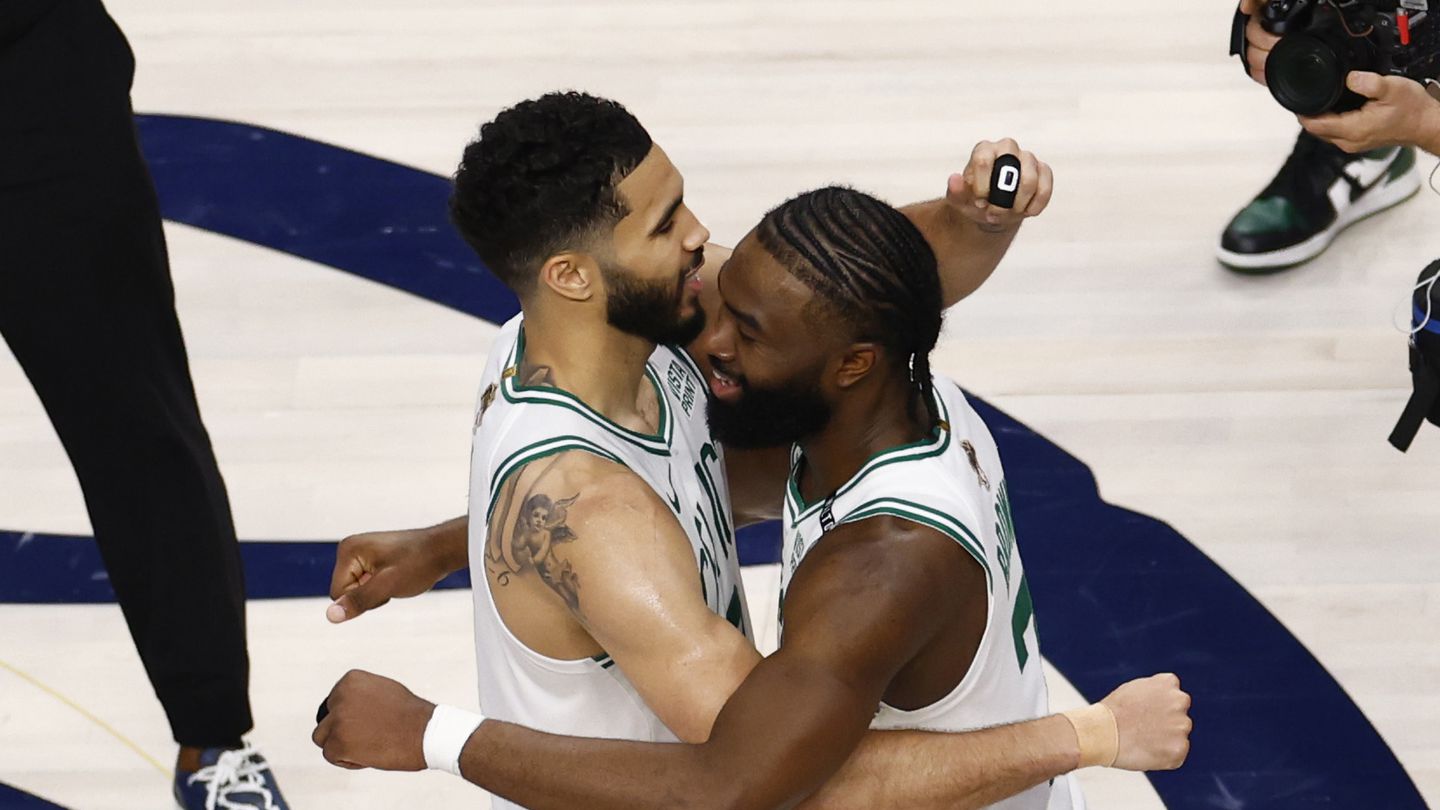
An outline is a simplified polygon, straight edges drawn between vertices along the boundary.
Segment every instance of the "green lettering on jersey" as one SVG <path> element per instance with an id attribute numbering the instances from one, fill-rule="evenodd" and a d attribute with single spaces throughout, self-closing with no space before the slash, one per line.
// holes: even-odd
<path id="1" fill-rule="evenodd" d="M 732 593 L 726 613 L 726 620 L 744 634 L 744 619 L 742 606 L 739 594 L 738 587 L 732 589 Z"/>
<path id="2" fill-rule="evenodd" d="M 733 531 L 726 517 L 725 510 L 712 474 L 709 468 L 710 463 L 719 464 L 718 454 L 712 442 L 707 442 L 701 447 L 700 460 L 695 463 L 695 470 L 708 499 L 711 512 L 724 556 L 728 560 L 734 544 Z"/>
<path id="3" fill-rule="evenodd" d="M 710 597 L 713 592 L 717 596 L 714 605 L 718 611 L 721 596 L 720 592 L 721 572 L 717 564 L 713 549 L 715 542 L 710 527 L 703 514 L 699 514 L 694 519 L 694 524 L 701 543 L 698 554 L 699 573 L 702 586 L 702 595 L 707 604 L 711 604 Z M 712 581 L 714 585 L 713 591 L 711 587 Z"/>
<path id="4" fill-rule="evenodd" d="M 713 444 L 708 442 L 701 447 L 700 456 L 694 467 L 708 502 L 699 504 L 700 513 L 694 520 L 701 543 L 699 558 L 702 591 L 708 603 L 712 583 L 718 600 L 723 600 L 723 595 L 719 593 L 722 578 L 721 563 L 730 560 L 735 540 L 719 492 L 709 465 L 719 463 L 718 453 Z M 745 634 L 744 615 L 737 584 L 733 589 L 724 613 L 727 621 Z M 710 520 L 706 520 L 707 506 Z"/>
<path id="5" fill-rule="evenodd" d="M 996 517 L 995 529 L 998 542 L 996 551 L 997 559 L 1009 591 L 1012 565 L 1017 537 L 1009 499 L 1007 482 L 1002 480 L 999 484 L 995 507 Z M 1019 667 L 1022 673 L 1030 656 L 1025 637 L 1025 633 L 1033 618 L 1033 602 L 1028 586 L 1028 578 L 1022 575 L 1015 597 L 1015 603 L 1011 619 L 1012 630 Z"/>
<path id="6" fill-rule="evenodd" d="M 1015 544 L 1015 529 L 1008 494 L 1007 484 L 1003 479 L 999 485 L 995 508 L 997 519 L 995 529 L 998 540 L 997 558 L 1008 589 L 1010 584 L 1010 573 Z"/>
<path id="7" fill-rule="evenodd" d="M 1012 617 L 1012 629 L 1019 666 L 1022 673 L 1030 654 L 1027 647 L 1025 633 L 1030 624 L 1033 617 L 1033 602 L 1028 586 L 1028 577 L 1022 576 Z"/>
<path id="8" fill-rule="evenodd" d="M 783 638 L 784 616 L 784 608 L 786 592 L 783 586 L 779 592 L 777 611 L 777 622 Z"/>

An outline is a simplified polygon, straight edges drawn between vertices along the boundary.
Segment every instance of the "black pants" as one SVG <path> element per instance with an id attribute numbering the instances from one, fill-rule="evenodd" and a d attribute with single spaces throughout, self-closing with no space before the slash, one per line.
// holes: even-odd
<path id="1" fill-rule="evenodd" d="M 128 44 L 98 0 L 0 0 L 0 148 L 0 332 L 29 377 L 74 465 L 99 547 L 139 654 L 179 744 L 207 747 L 234 744 L 250 727 L 243 574 L 227 496 L 197 405 L 174 303 L 163 231 L 153 184 L 139 151 L 128 98 L 134 65 Z"/>

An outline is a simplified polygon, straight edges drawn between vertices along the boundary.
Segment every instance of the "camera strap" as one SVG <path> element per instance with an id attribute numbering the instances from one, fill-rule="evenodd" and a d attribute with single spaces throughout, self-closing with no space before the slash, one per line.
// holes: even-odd
<path id="1" fill-rule="evenodd" d="M 1440 322 L 1434 309 L 1436 286 L 1440 281 L 1440 259 L 1423 269 L 1410 295 L 1413 327 L 1410 331 L 1410 368 L 1413 380 L 1412 395 L 1389 438 L 1390 443 L 1402 452 L 1407 451 L 1421 425 L 1427 418 L 1440 425 L 1440 375 Z M 1425 300 L 1425 308 L 1421 307 L 1416 298 Z"/>
<path id="2" fill-rule="evenodd" d="M 1245 36 L 1245 32 L 1250 16 L 1240 12 L 1238 6 L 1232 23 L 1229 54 L 1240 58 L 1241 67 L 1247 78 L 1250 78 L 1249 68 L 1247 59 L 1248 41 Z"/>
<path id="3" fill-rule="evenodd" d="M 1407 451 L 1420 427 L 1437 402 L 1440 398 L 1440 376 L 1427 364 L 1418 349 L 1411 348 L 1411 360 L 1414 382 L 1414 390 L 1401 416 L 1389 438 L 1389 442 L 1401 452 Z"/>

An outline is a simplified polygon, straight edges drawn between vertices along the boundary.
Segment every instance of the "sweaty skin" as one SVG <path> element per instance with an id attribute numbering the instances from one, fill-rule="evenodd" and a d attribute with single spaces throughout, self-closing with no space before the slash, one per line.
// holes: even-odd
<path id="1" fill-rule="evenodd" d="M 849 758 L 849 765 L 814 798 L 820 806 L 981 807 L 1073 769 L 1079 761 L 1073 733 L 1064 718 L 1050 717 L 1018 725 L 956 735 L 915 732 L 865 733 L 875 705 L 882 697 L 901 706 L 928 702 L 955 682 L 955 674 L 919 666 L 900 674 L 926 652 L 956 645 L 953 634 L 977 613 L 964 599 L 984 590 L 979 568 L 948 540 L 908 522 L 884 518 L 839 527 L 807 557 L 787 596 L 786 642 L 779 652 L 759 664 L 722 710 L 705 745 L 683 746 L 574 739 L 543 734 L 509 724 L 487 720 L 470 740 L 462 756 L 462 772 L 471 782 L 531 807 L 787 807 L 806 797 Z M 1163 691 L 1167 744 L 1180 747 L 1188 730 L 1187 701 L 1171 678 L 1142 685 Z M 1165 748 L 1162 755 L 1126 763 L 1149 767 L 1173 767 L 1184 758 L 1183 748 Z M 875 441 L 892 444 L 906 437 L 879 434 Z M 364 687 L 387 688 L 365 680 L 376 676 L 357 676 Z M 875 403 L 864 403 L 857 413 L 870 413 Z M 913 587 L 889 587 L 898 580 Z M 1127 744 L 1142 737 L 1127 733 Z"/>
<path id="2" fill-rule="evenodd" d="M 688 542 L 655 493 L 629 472 L 584 454 L 565 454 L 543 468 L 520 472 L 511 495 L 520 518 L 491 527 L 513 535 L 501 543 L 511 575 L 532 585 L 516 612 L 501 610 L 517 635 L 544 654 L 574 658 L 594 650 L 609 651 L 663 721 L 694 746 L 592 741 L 546 735 L 503 723 L 485 722 L 467 746 L 462 764 L 467 779 L 530 806 L 762 806 L 789 805 L 811 792 L 850 758 L 825 806 L 872 806 L 879 799 L 908 806 L 984 804 L 1070 770 L 1079 762 L 1075 734 L 1062 717 L 966 734 L 865 731 L 875 704 L 883 697 L 903 704 L 928 702 L 969 660 L 923 663 L 933 644 L 957 645 L 973 654 L 974 608 L 963 601 L 973 588 L 957 588 L 943 609 L 936 609 L 937 582 L 971 582 L 980 568 L 926 529 L 883 519 L 861 522 L 829 539 L 787 596 L 786 646 L 764 663 L 741 635 L 688 593 L 699 595 Z M 971 292 L 993 271 L 1022 219 L 1043 208 L 1049 196 L 1049 169 L 1023 153 L 1027 171 L 1015 212 L 984 211 L 989 161 L 1014 144 L 979 146 L 966 173 L 952 177 L 947 197 L 906 211 L 937 250 L 947 303 Z M 415 768 L 414 739 L 376 747 L 389 733 L 412 732 L 427 704 L 378 676 L 352 672 L 332 693 L 331 712 L 314 734 L 329 760 L 355 766 Z M 340 552 L 331 617 L 347 619 L 390 597 L 426 589 L 442 565 L 463 558 L 463 524 L 458 520 L 424 536 L 439 548 L 422 555 L 427 564 L 371 589 L 401 556 L 394 543 L 350 537 Z M 628 426 L 653 429 L 653 391 L 615 383 L 626 374 L 576 363 L 596 347 L 537 341 L 528 355 L 558 384 Z M 728 452 L 737 524 L 776 516 L 785 468 L 783 455 Z M 688 216 L 663 170 L 629 197 L 642 228 L 660 231 L 646 216 L 660 208 Z M 614 339 L 605 353 L 637 380 L 652 347 Z M 583 296 L 580 272 L 560 258 L 547 265 L 543 278 L 567 295 Z M 715 307 L 713 279 L 723 250 L 711 247 L 701 305 Z M 525 577 L 519 548 L 541 553 L 549 576 Z M 1151 703 L 1177 699 L 1178 689 L 1164 683 L 1145 692 Z M 1146 749 L 1135 760 L 1139 767 L 1164 767 L 1169 761 Z M 916 583 L 916 588 L 876 588 L 875 574 Z M 563 334 L 557 324 L 536 316 L 534 334 Z M 553 572 L 570 571 L 568 594 Z M 552 508 L 526 510 L 542 494 Z M 561 524 L 552 505 L 569 499 Z M 883 554 L 880 549 L 898 542 L 905 554 Z M 691 352 L 708 373 L 706 352 Z M 566 539 L 556 544 L 554 530 L 563 526 Z M 774 762 L 795 763 L 779 773 Z"/>

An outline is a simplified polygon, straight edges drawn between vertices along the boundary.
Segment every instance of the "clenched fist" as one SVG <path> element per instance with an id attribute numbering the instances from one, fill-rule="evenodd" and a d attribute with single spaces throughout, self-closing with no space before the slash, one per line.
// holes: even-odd
<path id="1" fill-rule="evenodd" d="M 462 530 L 444 530 L 456 521 L 431 529 L 364 533 L 345 538 L 338 546 L 330 593 L 334 602 L 327 610 L 327 618 L 334 623 L 346 621 L 396 598 L 412 597 L 429 590 L 441 579 L 464 565 L 465 537 Z"/>
<path id="2" fill-rule="evenodd" d="M 1189 754 L 1189 736 L 1194 725 L 1188 715 L 1191 704 L 1191 697 L 1182 690 L 1177 675 L 1165 673 L 1124 683 L 1101 701 L 1114 714 L 1119 732 L 1118 756 L 1113 767 L 1133 771 L 1172 770 L 1181 766 Z"/>
<path id="3" fill-rule="evenodd" d="M 417 771 L 425 769 L 424 734 L 435 705 L 412 694 L 406 687 L 394 680 L 359 670 L 351 670 L 337 682 L 324 703 L 329 710 L 312 734 L 312 741 L 322 749 L 325 759 L 332 764 L 350 769 L 373 768 L 384 770 Z"/>
<path id="4" fill-rule="evenodd" d="M 1032 153 L 1021 148 L 1014 139 L 1006 138 L 997 141 L 982 141 L 974 147 L 969 162 L 962 172 L 950 176 L 945 200 L 966 218 L 974 222 L 984 230 L 998 232 L 1018 226 L 1025 219 L 1039 215 L 1049 204 L 1053 190 L 1053 174 L 1051 168 Z M 1020 180 L 1013 208 L 1007 209 L 989 204 L 992 172 L 996 158 L 1006 154 L 1014 155 L 1020 159 Z"/>

